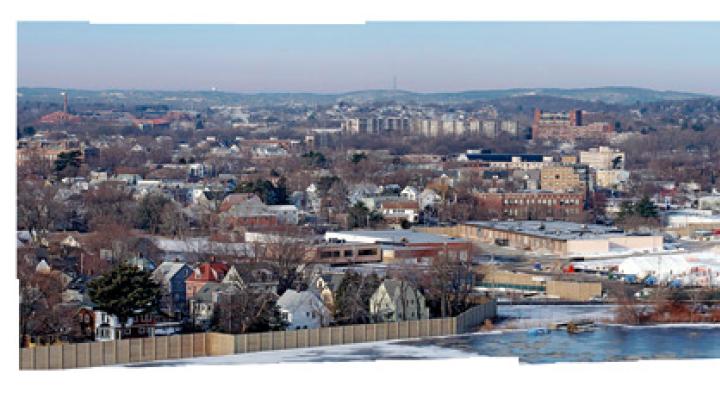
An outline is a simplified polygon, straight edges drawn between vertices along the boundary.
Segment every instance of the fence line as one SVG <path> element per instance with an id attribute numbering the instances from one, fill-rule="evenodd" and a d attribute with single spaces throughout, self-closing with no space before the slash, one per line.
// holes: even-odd
<path id="1" fill-rule="evenodd" d="M 334 345 L 467 333 L 496 315 L 496 304 L 493 299 L 473 307 L 455 317 L 405 321 L 389 323 L 338 326 L 313 329 L 294 330 L 232 335 L 212 332 L 74 344 L 63 344 L 20 349 L 20 370 L 35 370 L 68 369 L 197 357 L 227 355 L 263 351 L 279 350 Z"/>

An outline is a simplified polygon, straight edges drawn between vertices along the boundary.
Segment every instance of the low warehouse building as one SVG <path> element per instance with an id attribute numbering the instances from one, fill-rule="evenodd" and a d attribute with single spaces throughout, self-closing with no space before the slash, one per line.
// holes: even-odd
<path id="1" fill-rule="evenodd" d="M 663 240 L 661 235 L 629 234 L 618 228 L 599 225 L 592 225 L 561 221 L 482 221 L 480 222 L 470 222 L 455 227 L 451 230 L 445 230 L 448 234 L 482 242 L 500 245 L 522 250 L 572 257 L 609 256 L 636 252 L 658 252 L 663 250 Z M 426 228 L 428 232 L 439 232 Z"/>

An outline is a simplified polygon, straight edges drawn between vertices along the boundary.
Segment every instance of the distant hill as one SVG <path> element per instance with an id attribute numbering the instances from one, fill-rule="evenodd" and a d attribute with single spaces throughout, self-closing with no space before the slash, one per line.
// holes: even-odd
<path id="1" fill-rule="evenodd" d="M 357 103 L 390 102 L 415 103 L 461 104 L 474 102 L 493 101 L 514 98 L 540 97 L 559 98 L 586 102 L 624 105 L 651 102 L 685 100 L 714 97 L 702 94 L 686 92 L 664 91 L 632 87 L 600 87 L 571 89 L 549 88 L 532 88 L 425 93 L 397 90 L 369 90 L 341 93 L 236 93 L 216 91 L 164 91 L 142 90 L 104 90 L 100 91 L 48 88 L 18 88 L 18 99 L 33 101 L 60 102 L 59 92 L 67 90 L 75 101 L 93 103 L 127 103 L 131 104 L 144 103 L 193 104 L 225 104 L 240 103 L 254 105 L 285 104 L 332 104 L 342 101 Z"/>

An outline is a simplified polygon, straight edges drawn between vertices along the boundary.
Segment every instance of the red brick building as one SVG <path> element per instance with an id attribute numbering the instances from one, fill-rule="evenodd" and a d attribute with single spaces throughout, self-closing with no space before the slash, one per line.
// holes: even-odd
<path id="1" fill-rule="evenodd" d="M 597 122 L 586 124 L 583 121 L 583 112 L 580 110 L 571 110 L 568 112 L 545 112 L 536 108 L 532 128 L 532 136 L 536 139 L 561 139 L 572 140 L 579 138 L 597 136 L 607 136 L 613 133 L 611 126 L 605 122 Z"/>
<path id="2" fill-rule="evenodd" d="M 549 218 L 568 221 L 582 221 L 584 215 L 585 193 L 558 193 L 536 192 L 520 192 L 518 193 L 476 193 L 475 195 L 479 203 L 487 210 L 490 215 L 500 219 L 531 220 L 545 220 Z"/>

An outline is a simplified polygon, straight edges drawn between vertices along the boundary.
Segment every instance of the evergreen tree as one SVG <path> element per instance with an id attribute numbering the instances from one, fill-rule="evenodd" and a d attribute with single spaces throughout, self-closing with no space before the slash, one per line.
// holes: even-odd
<path id="1" fill-rule="evenodd" d="M 253 181 L 240 183 L 235 190 L 236 193 L 252 193 L 257 195 L 266 205 L 280 205 L 288 203 L 288 193 L 285 178 L 281 177 L 278 181 L 277 186 L 268 180 L 260 179 Z"/>
<path id="2" fill-rule="evenodd" d="M 640 216 L 644 218 L 654 218 L 658 216 L 657 208 L 653 202 L 648 198 L 650 197 L 644 196 L 635 206 L 635 213 Z"/>
<path id="3" fill-rule="evenodd" d="M 161 294 L 160 287 L 152 278 L 151 273 L 140 270 L 135 266 L 121 265 L 108 273 L 93 280 L 87 285 L 90 298 L 96 305 L 100 309 L 118 317 L 121 324 L 125 327 L 129 318 L 133 316 L 149 313 L 158 310 Z"/>
<path id="4" fill-rule="evenodd" d="M 72 150 L 74 151 L 60 153 L 55 161 L 54 165 L 54 169 L 55 173 L 59 175 L 63 173 L 73 176 L 77 173 L 77 171 L 80 167 L 81 161 L 80 163 L 81 155 L 80 151 Z"/>

